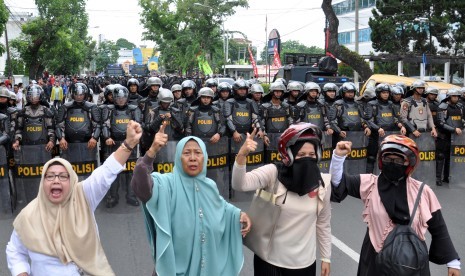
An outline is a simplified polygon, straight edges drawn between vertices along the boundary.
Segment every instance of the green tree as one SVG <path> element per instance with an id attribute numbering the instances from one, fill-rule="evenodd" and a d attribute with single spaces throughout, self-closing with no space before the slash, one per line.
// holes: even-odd
<path id="1" fill-rule="evenodd" d="M 295 40 L 289 40 L 281 43 L 281 53 L 280 55 L 281 63 L 284 64 L 284 55 L 287 53 L 296 53 L 317 54 L 324 54 L 324 49 L 315 46 L 311 46 L 309 47 Z M 261 58 L 264 62 L 266 60 L 267 52 L 267 46 L 265 46 L 263 51 L 261 53 Z"/>
<path id="2" fill-rule="evenodd" d="M 107 65 L 116 63 L 118 58 L 118 52 L 119 48 L 114 42 L 110 41 L 105 41 L 101 42 L 96 52 L 96 56 L 95 60 L 96 68 L 97 72 L 102 72 L 107 66 Z"/>
<path id="3" fill-rule="evenodd" d="M 87 37 L 88 16 L 85 10 L 85 0 L 35 0 L 36 5 L 39 12 L 38 17 L 22 26 L 22 35 L 17 39 L 12 42 L 12 47 L 16 48 L 29 70 L 29 78 L 34 79 L 40 76 L 45 68 L 55 74 L 73 74 L 79 72 L 79 70 L 88 59 L 88 49 L 92 44 L 91 39 Z"/>
<path id="4" fill-rule="evenodd" d="M 372 30 L 371 39 L 373 44 L 373 48 L 378 51 L 400 54 L 411 52 L 410 46 L 410 42 L 413 41 L 413 52 L 419 54 L 425 53 L 432 54 L 436 54 L 438 50 L 435 45 L 434 41 L 438 42 L 439 46 L 443 48 L 443 52 L 456 55 L 459 51 L 463 52 L 463 45 L 465 41 L 465 19 L 463 15 L 465 11 L 465 3 L 462 1 L 452 1 L 416 0 L 412 1 L 402 0 L 381 0 L 376 2 L 376 9 L 372 9 L 373 17 L 369 19 L 369 25 Z"/>
<path id="5" fill-rule="evenodd" d="M 160 61 L 168 71 L 192 72 L 196 68 L 198 63 L 196 57 L 199 55 L 207 55 L 213 58 L 222 57 L 223 47 L 221 26 L 225 18 L 235 13 L 234 7 L 247 7 L 247 0 L 239 0 L 229 2 L 225 0 L 212 0 L 204 1 L 202 5 L 194 5 L 200 1 L 196 0 L 174 1 L 176 0 L 139 0 L 139 3 L 142 8 L 141 22 L 147 31 L 143 34 L 145 39 L 155 41 L 157 45 L 157 50 L 161 51 Z M 219 67 L 223 64 L 222 59 L 217 60 L 210 60 L 212 64 Z M 219 68 L 211 68 L 216 72 Z"/>
<path id="6" fill-rule="evenodd" d="M 8 23 L 9 13 L 5 5 L 3 0 L 0 0 L 0 34 L 2 34 L 3 36 L 6 26 L 7 21 Z M 4 45 L 0 43 L 0 55 L 4 53 L 6 50 L 5 46 Z"/>
<path id="7" fill-rule="evenodd" d="M 131 50 L 137 47 L 136 46 L 134 43 L 128 41 L 128 40 L 124 38 L 120 38 L 116 41 L 116 45 L 121 49 L 126 49 Z"/>

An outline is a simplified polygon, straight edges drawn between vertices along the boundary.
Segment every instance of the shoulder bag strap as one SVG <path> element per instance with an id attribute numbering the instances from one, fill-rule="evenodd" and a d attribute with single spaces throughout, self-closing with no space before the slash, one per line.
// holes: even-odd
<path id="1" fill-rule="evenodd" d="M 419 202 L 421 198 L 421 196 L 425 183 L 422 183 L 419 189 L 414 206 L 412 213 L 410 217 L 410 219 L 409 226 L 411 227 L 413 221 L 414 215 L 415 217 L 416 210 L 419 204 Z"/>

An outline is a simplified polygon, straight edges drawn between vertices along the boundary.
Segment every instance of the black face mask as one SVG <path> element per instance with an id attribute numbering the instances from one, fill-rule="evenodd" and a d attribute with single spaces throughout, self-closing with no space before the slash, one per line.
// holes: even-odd
<path id="1" fill-rule="evenodd" d="M 307 194 L 312 191 L 319 187 L 320 185 L 324 185 L 321 177 L 320 170 L 318 166 L 316 158 L 306 157 L 295 159 L 293 164 L 288 173 L 292 174 L 290 178 L 286 177 L 288 181 L 283 181 L 279 179 L 288 190 L 296 193 L 300 196 Z"/>
<path id="2" fill-rule="evenodd" d="M 382 174 L 390 181 L 393 182 L 398 182 L 406 177 L 405 173 L 407 169 L 408 165 L 402 165 L 390 162 L 383 162 L 382 170 Z"/>

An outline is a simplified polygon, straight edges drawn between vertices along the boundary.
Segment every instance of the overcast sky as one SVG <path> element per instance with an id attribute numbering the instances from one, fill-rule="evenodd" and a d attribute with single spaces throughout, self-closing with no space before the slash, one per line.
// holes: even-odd
<path id="1" fill-rule="evenodd" d="M 260 49 L 264 48 L 267 33 L 265 32 L 266 24 L 266 16 L 269 20 L 267 25 L 268 33 L 274 28 L 279 31 L 282 41 L 291 40 L 296 40 L 308 46 L 316 46 L 324 48 L 324 14 L 320 7 L 322 0 L 249 0 L 249 9 L 237 9 L 236 14 L 226 19 L 225 29 L 232 31 L 240 31 L 245 33 L 254 46 Z M 137 0 L 88 0 L 86 9 L 89 15 L 89 33 L 97 41 L 99 34 L 104 34 L 106 39 L 115 41 L 119 38 L 125 38 L 137 45 L 145 45 L 152 48 L 155 43 L 148 41 L 142 41 L 143 26 L 140 25 L 140 14 L 141 10 Z M 5 0 L 5 4 L 10 7 L 11 12 L 32 12 L 36 14 L 34 0 Z M 201 4 L 205 0 L 199 0 Z"/>

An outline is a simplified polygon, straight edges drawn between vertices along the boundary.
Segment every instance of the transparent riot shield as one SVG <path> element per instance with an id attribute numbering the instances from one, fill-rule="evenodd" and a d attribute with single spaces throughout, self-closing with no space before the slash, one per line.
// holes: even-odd
<path id="1" fill-rule="evenodd" d="M 61 152 L 61 157 L 65 159 L 71 163 L 74 171 L 77 173 L 79 181 L 86 179 L 98 166 L 97 156 L 97 147 L 91 150 L 87 148 L 87 143 L 68 143 L 68 149 Z"/>
<path id="2" fill-rule="evenodd" d="M 352 142 L 352 150 L 346 158 L 344 165 L 344 172 L 353 175 L 364 174 L 366 171 L 367 153 L 368 139 L 365 135 L 363 131 L 347 131 L 347 136 L 343 140 Z"/>
<path id="3" fill-rule="evenodd" d="M 44 143 L 40 145 L 22 145 L 19 151 L 14 151 L 15 162 L 16 164 L 15 171 L 16 183 L 18 192 L 24 192 L 24 195 L 19 196 L 19 198 L 25 198 L 27 204 L 37 196 L 41 178 L 42 170 L 45 163 L 51 159 L 51 152 L 46 151 Z"/>

